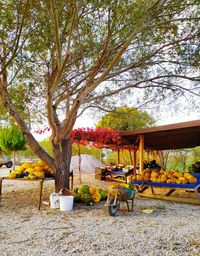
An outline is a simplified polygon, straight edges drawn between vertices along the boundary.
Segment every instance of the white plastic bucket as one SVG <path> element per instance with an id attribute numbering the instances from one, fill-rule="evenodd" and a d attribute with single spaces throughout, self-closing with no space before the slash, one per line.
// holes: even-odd
<path id="1" fill-rule="evenodd" d="M 73 208 L 74 197 L 72 196 L 60 196 L 60 211 L 71 211 Z"/>
<path id="2" fill-rule="evenodd" d="M 50 204 L 51 208 L 55 208 L 53 209 L 57 208 L 60 208 L 60 195 L 57 193 L 52 193 L 50 196 Z"/>

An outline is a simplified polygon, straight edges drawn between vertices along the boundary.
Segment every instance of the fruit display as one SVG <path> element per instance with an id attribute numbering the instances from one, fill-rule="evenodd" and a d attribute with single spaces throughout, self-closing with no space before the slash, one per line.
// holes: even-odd
<path id="1" fill-rule="evenodd" d="M 139 172 L 139 174 L 132 178 L 135 180 L 142 181 L 158 182 L 165 183 L 184 184 L 192 184 L 197 182 L 197 178 L 190 173 L 186 172 L 180 172 L 177 170 L 159 170 L 161 171 L 156 170 L 152 170 L 147 168 L 148 169 L 142 170 L 144 171 Z"/>
<path id="2" fill-rule="evenodd" d="M 76 189 L 75 190 L 74 197 L 74 201 L 77 202 L 82 202 L 87 204 L 88 205 L 94 203 L 98 203 L 103 200 L 106 200 L 107 198 L 107 193 L 101 188 L 95 186 L 81 185 Z"/>
<path id="3" fill-rule="evenodd" d="M 19 166 L 14 170 L 8 174 L 8 178 L 13 179 L 11 178 L 16 178 L 33 179 L 31 180 L 38 179 L 42 179 L 46 177 L 53 177 L 54 175 L 53 171 L 40 159 L 35 163 L 27 162 L 26 162 Z"/>

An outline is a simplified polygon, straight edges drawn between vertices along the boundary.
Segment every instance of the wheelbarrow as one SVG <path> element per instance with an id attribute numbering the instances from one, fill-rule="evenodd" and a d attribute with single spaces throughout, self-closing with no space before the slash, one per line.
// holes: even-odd
<path id="1" fill-rule="evenodd" d="M 108 195 L 106 203 L 107 208 L 110 216 L 115 216 L 118 209 L 120 209 L 120 201 L 122 202 L 126 202 L 127 206 L 128 212 L 132 212 L 133 210 L 133 204 L 137 189 L 130 189 L 123 187 L 119 186 L 115 186 L 114 188 L 108 190 Z M 131 202 L 131 207 L 130 209 L 129 202 Z"/>

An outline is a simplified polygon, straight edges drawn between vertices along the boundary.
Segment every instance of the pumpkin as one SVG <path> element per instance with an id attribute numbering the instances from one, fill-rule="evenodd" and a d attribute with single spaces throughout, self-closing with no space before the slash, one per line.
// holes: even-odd
<path id="1" fill-rule="evenodd" d="M 101 197 L 100 193 L 96 193 L 92 195 L 93 201 L 96 203 L 100 202 L 101 198 Z"/>
<path id="2" fill-rule="evenodd" d="M 89 188 L 89 194 L 93 195 L 94 194 L 96 190 L 95 187 L 91 186 Z"/>

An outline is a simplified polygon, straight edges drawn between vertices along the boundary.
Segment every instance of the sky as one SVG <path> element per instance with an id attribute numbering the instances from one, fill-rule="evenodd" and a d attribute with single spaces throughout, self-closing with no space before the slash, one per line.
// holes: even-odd
<path id="1" fill-rule="evenodd" d="M 159 117 L 154 116 L 151 112 L 150 114 L 151 116 L 152 114 L 156 121 L 156 126 L 171 124 L 176 123 L 185 122 L 195 120 L 200 120 L 200 114 L 199 112 L 194 110 L 187 113 L 186 111 L 176 111 L 172 113 L 168 108 L 168 111 L 164 110 L 166 111 L 161 110 L 161 114 L 162 113 Z M 95 126 L 98 120 L 97 117 L 93 116 L 90 111 L 88 114 L 87 112 L 84 114 L 77 120 L 74 128 L 83 128 L 83 127 L 87 128 L 87 127 L 91 128 L 95 128 Z M 50 136 L 50 132 L 46 132 L 43 134 L 38 134 L 34 133 L 35 138 L 40 141 L 41 140 L 48 138 Z M 156 110 L 154 113 L 156 114 Z"/>

